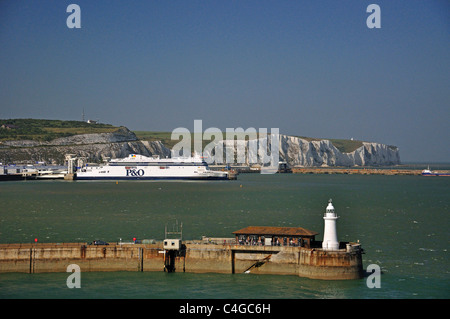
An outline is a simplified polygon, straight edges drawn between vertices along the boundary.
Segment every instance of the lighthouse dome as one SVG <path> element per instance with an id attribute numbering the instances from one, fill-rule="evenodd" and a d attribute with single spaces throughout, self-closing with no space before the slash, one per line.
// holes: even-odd
<path id="1" fill-rule="evenodd" d="M 327 213 L 334 213 L 334 206 L 332 204 L 332 200 L 330 199 L 327 207 L 326 210 Z"/>

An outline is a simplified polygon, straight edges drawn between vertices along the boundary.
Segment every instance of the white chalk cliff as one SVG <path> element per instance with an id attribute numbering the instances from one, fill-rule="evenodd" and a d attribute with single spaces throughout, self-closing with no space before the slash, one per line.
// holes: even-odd
<path id="1" fill-rule="evenodd" d="M 85 157 L 90 161 L 101 162 L 103 158 L 122 158 L 134 153 L 147 156 L 158 155 L 163 158 L 171 156 L 171 151 L 160 141 L 140 141 L 135 134 L 123 127 L 112 133 L 86 134 L 60 138 L 47 142 L 29 141 L 25 140 L 17 141 L 5 141 L 0 146 L 0 162 L 10 163 L 27 160 L 52 162 L 62 164 L 64 163 L 65 154 L 72 154 Z M 349 153 L 342 152 L 328 140 L 317 140 L 309 141 L 303 138 L 285 135 L 280 135 L 279 142 L 279 160 L 287 162 L 291 167 L 298 166 L 310 167 L 315 166 L 361 166 L 394 165 L 400 164 L 399 152 L 397 147 L 376 143 L 362 142 L 360 147 Z M 223 149 L 223 161 L 215 163 L 223 163 L 227 160 L 226 153 L 232 154 L 236 153 L 237 145 L 241 146 L 245 151 L 246 160 L 237 162 L 233 155 L 231 160 L 239 163 L 246 162 L 251 164 L 262 163 L 262 156 L 265 150 L 257 146 L 262 144 L 260 140 L 238 141 L 234 145 L 233 141 L 219 141 Z M 207 159 L 212 157 L 211 150 L 207 150 L 202 153 Z M 270 155 L 271 144 L 269 139 L 266 155 Z"/>
<path id="2" fill-rule="evenodd" d="M 389 146 L 384 144 L 367 142 L 361 142 L 362 145 L 355 150 L 347 153 L 341 152 L 338 148 L 334 146 L 330 140 L 317 140 L 309 141 L 303 138 L 285 135 L 280 135 L 279 144 L 279 160 L 287 162 L 291 167 L 298 166 L 310 167 L 319 166 L 370 166 L 395 165 L 400 164 L 400 158 L 398 148 L 394 146 Z M 240 141 L 229 141 L 225 140 L 222 145 L 224 154 L 222 164 L 226 159 L 226 153 L 239 148 L 245 149 L 246 164 L 262 163 L 261 157 L 264 152 L 259 146 L 262 144 L 262 140 Z M 207 159 L 216 158 L 212 152 L 206 152 L 202 153 Z M 269 157 L 271 149 L 271 142 L 269 137 L 266 153 Z"/>
<path id="3" fill-rule="evenodd" d="M 400 164 L 400 158 L 398 148 L 396 147 L 378 143 L 362 142 L 363 145 L 351 152 L 345 153 L 340 151 L 328 140 L 310 141 L 297 137 L 281 135 L 280 140 L 280 159 L 286 161 L 292 166 L 366 166 L 389 165 L 395 165 Z"/>

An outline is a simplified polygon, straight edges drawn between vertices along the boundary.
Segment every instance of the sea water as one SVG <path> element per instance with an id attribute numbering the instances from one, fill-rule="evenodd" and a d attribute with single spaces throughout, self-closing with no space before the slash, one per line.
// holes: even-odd
<path id="1" fill-rule="evenodd" d="M 278 226 L 301 227 L 318 232 L 316 239 L 321 241 L 323 232 L 323 214 L 330 198 L 339 216 L 337 228 L 339 241 L 360 241 L 364 250 L 363 267 L 374 264 L 381 268 L 380 288 L 368 288 L 367 279 L 334 281 L 316 280 L 285 275 L 164 273 L 160 272 L 85 272 L 81 269 L 81 289 L 68 289 L 66 282 L 69 273 L 0 273 L 0 298 L 150 298 L 154 299 L 177 298 L 201 298 L 222 299 L 261 298 L 288 299 L 309 298 L 378 299 L 415 298 L 446 299 L 450 297 L 449 240 L 449 177 L 358 175 L 319 175 L 285 174 L 265 175 L 255 174 L 240 174 L 235 181 L 62 181 L 26 181 L 4 182 L 0 183 L 0 243 L 31 243 L 36 239 L 40 242 L 90 242 L 98 239 L 110 242 L 130 241 L 134 238 L 163 240 L 165 227 L 182 226 L 183 239 L 199 239 L 203 236 L 220 237 L 233 237 L 232 232 L 248 226 Z"/>

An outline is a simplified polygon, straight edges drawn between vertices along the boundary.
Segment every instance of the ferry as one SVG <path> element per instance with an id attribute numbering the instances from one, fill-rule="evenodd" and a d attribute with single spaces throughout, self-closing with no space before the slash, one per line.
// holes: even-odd
<path id="1" fill-rule="evenodd" d="M 13 164 L 13 165 L 1 167 L 0 170 L 0 180 L 13 180 L 36 179 L 64 179 L 64 177 L 67 173 L 67 168 L 62 166 L 50 165 L 43 165 L 40 163 L 36 163 L 39 165 L 24 165 L 22 166 Z"/>
<path id="2" fill-rule="evenodd" d="M 201 156 L 188 157 L 168 158 L 162 159 L 158 156 L 149 157 L 137 154 L 131 154 L 126 158 L 112 159 L 105 164 L 96 166 L 88 164 L 76 169 L 76 180 L 148 180 L 162 180 L 166 179 L 179 180 L 224 180 L 229 179 L 229 172 L 225 171 L 214 171 L 210 169 Z"/>
<path id="3" fill-rule="evenodd" d="M 422 172 L 422 176 L 450 176 L 450 173 L 446 172 L 446 173 L 443 172 L 441 173 L 433 171 L 431 171 L 429 167 L 428 168 L 423 170 Z"/>
<path id="4" fill-rule="evenodd" d="M 64 179 L 64 177 L 67 173 L 67 168 L 63 167 L 51 166 L 39 166 L 27 165 L 27 168 L 22 169 L 21 173 L 24 179 Z"/>

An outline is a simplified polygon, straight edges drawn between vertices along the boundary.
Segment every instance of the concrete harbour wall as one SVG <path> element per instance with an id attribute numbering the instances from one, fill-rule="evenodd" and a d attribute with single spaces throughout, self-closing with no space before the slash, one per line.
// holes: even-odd
<path id="1" fill-rule="evenodd" d="M 206 244 L 198 242 L 186 242 L 184 251 L 179 251 L 175 258 L 175 272 L 210 273 L 242 273 L 246 271 L 251 273 L 264 274 L 294 275 L 318 279 L 354 279 L 361 278 L 363 274 L 361 252 L 359 248 L 355 250 L 343 249 L 331 252 L 320 249 L 309 249 L 301 247 L 269 246 L 250 246 L 226 244 Z M 0 273 L 11 272 L 39 273 L 44 272 L 66 272 L 67 266 L 71 264 L 77 264 L 82 271 L 164 271 L 164 264 L 165 256 L 162 242 L 154 244 L 115 244 L 103 246 L 88 245 L 84 243 L 58 244 L 0 244 Z"/>

